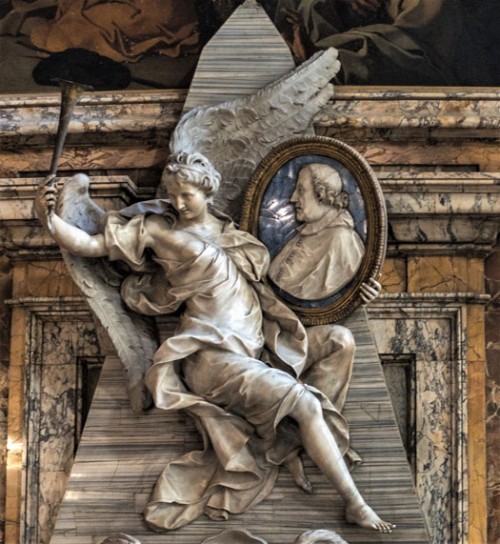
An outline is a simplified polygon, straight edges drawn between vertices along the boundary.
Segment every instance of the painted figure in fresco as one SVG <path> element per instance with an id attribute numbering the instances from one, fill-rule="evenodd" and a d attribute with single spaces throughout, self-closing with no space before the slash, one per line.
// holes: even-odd
<path id="1" fill-rule="evenodd" d="M 395 526 L 380 519 L 362 498 L 350 474 L 343 455 L 350 456 L 347 425 L 340 412 L 345 399 L 353 360 L 354 342 L 348 329 L 329 325 L 310 328 L 307 332 L 292 311 L 278 300 L 263 282 L 270 263 L 266 247 L 250 234 L 238 230 L 228 217 L 211 209 L 208 202 L 219 186 L 220 175 L 203 155 L 181 153 L 171 158 L 164 179 L 170 201 L 155 200 L 108 215 L 103 234 L 90 235 L 55 215 L 56 189 L 48 183 L 40 188 L 36 203 L 37 213 L 61 247 L 74 254 L 125 261 L 135 273 L 122 284 L 122 297 L 131 310 L 150 315 L 170 313 L 181 308 L 180 322 L 176 333 L 159 347 L 145 380 L 157 406 L 166 410 L 187 410 L 195 419 L 207 445 L 202 452 L 191 452 L 169 463 L 159 479 L 145 512 L 146 521 L 156 530 L 175 529 L 188 523 L 203 513 L 214 519 L 226 519 L 229 513 L 241 513 L 267 496 L 274 484 L 279 464 L 286 464 L 303 490 L 310 491 L 310 485 L 305 477 L 298 452 L 303 447 L 345 501 L 347 521 L 385 533 Z"/>
<path id="2" fill-rule="evenodd" d="M 365 252 L 364 244 L 355 230 L 353 217 L 347 209 L 348 203 L 348 196 L 343 190 L 342 180 L 338 172 L 328 164 L 310 164 L 301 168 L 298 175 L 296 185 L 289 201 L 295 205 L 296 219 L 302 223 L 293 239 L 289 240 L 273 260 L 268 275 L 276 285 L 296 298 L 308 300 L 316 300 L 325 298 L 335 293 L 352 280 L 359 268 Z"/>
<path id="3" fill-rule="evenodd" d="M 412 85 L 498 85 L 499 52 L 496 35 L 498 6 L 494 0 L 479 1 L 475 0 L 277 0 L 274 17 L 274 21 L 299 61 L 304 60 L 317 50 L 332 47 L 338 50 L 342 68 L 336 79 L 341 84 Z"/>
<path id="4" fill-rule="evenodd" d="M 120 0 L 97 2 L 90 0 L 58 0 L 57 11 L 53 20 L 38 19 L 36 25 L 32 25 L 30 36 L 32 44 L 46 52 L 60 52 L 70 48 L 80 48 L 89 50 L 117 61 L 135 62 L 148 52 L 171 57 L 175 57 L 199 51 L 200 40 L 198 18 L 195 3 L 191 0 L 180 2 L 176 0 Z"/>
<path id="5" fill-rule="evenodd" d="M 498 66 L 500 62 L 500 49 L 498 45 L 498 0 L 260 0 L 299 61 L 307 59 L 316 51 L 335 46 L 343 66 L 335 81 L 342 84 L 381 85 L 499 85 Z M 56 0 L 14 0 L 5 4 L 0 13 L 1 58 L 14 73 L 9 79 L 28 77 L 22 70 L 31 72 L 30 58 L 23 49 L 15 49 L 18 43 L 27 45 L 31 56 L 33 47 L 42 55 L 60 52 L 70 48 L 79 48 L 97 53 L 119 62 L 136 63 L 148 55 L 175 58 L 198 54 L 203 44 L 243 0 Z M 135 74 L 155 81 L 157 73 L 146 67 Z M 172 69 L 165 58 L 166 70 Z"/>

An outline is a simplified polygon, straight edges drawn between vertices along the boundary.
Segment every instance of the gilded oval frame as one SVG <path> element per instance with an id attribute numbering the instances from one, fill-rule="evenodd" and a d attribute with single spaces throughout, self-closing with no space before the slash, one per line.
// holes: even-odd
<path id="1" fill-rule="evenodd" d="M 351 203 L 349 209 L 357 219 L 355 223 L 361 234 L 365 248 L 365 252 L 358 270 L 346 286 L 321 300 L 304 300 L 296 299 L 269 281 L 276 295 L 294 311 L 306 325 L 316 325 L 336 322 L 346 317 L 363 303 L 360 293 L 360 285 L 372 278 L 378 280 L 385 257 L 387 242 L 387 216 L 383 194 L 375 174 L 363 156 L 352 147 L 345 143 L 335 139 L 319 136 L 306 136 L 292 139 L 284 142 L 272 150 L 260 163 L 249 182 L 244 201 L 241 220 L 241 228 L 248 231 L 267 245 L 272 257 L 283 247 L 286 242 L 276 248 L 269 240 L 273 230 L 265 228 L 262 211 L 264 200 L 278 202 L 279 211 L 289 209 L 281 215 L 290 216 L 290 200 L 284 206 L 280 202 L 286 201 L 286 195 L 275 200 L 272 191 L 280 191 L 280 195 L 291 194 L 295 185 L 296 174 L 302 166 L 316 162 L 330 165 L 340 173 L 344 184 L 351 187 Z"/>

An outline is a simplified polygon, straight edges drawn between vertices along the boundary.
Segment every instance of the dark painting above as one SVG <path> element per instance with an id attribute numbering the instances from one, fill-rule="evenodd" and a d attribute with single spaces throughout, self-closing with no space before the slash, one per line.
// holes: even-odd
<path id="1" fill-rule="evenodd" d="M 260 239 L 270 252 L 269 284 L 278 296 L 294 310 L 306 324 L 319 324 L 335 322 L 351 313 L 362 301 L 360 290 L 362 283 L 378 279 L 386 249 L 386 212 L 382 191 L 372 170 L 360 154 L 347 144 L 334 139 L 316 136 L 297 138 L 277 146 L 259 165 L 248 187 L 240 226 Z"/>
<path id="2" fill-rule="evenodd" d="M 353 85 L 500 86 L 500 49 L 497 37 L 500 9 L 496 0 L 263 0 L 261 3 L 288 43 L 297 61 L 302 62 L 317 50 L 332 46 L 338 49 L 343 67 L 335 83 Z M 130 89 L 140 89 L 188 87 L 202 47 L 243 0 L 0 0 L 0 93 L 51 92 L 51 88 L 37 85 L 31 73 L 41 59 L 67 49 L 87 50 L 123 65 L 130 71 Z"/>

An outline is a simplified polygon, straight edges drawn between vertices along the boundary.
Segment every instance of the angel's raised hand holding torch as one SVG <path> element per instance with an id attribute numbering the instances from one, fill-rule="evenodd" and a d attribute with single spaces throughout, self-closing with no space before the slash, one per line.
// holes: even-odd
<path id="1" fill-rule="evenodd" d="M 55 232 L 53 224 L 53 215 L 54 217 L 57 201 L 57 193 L 56 176 L 53 174 L 49 174 L 39 185 L 36 196 L 35 203 L 35 211 L 38 218 L 49 233 L 54 236 Z"/>

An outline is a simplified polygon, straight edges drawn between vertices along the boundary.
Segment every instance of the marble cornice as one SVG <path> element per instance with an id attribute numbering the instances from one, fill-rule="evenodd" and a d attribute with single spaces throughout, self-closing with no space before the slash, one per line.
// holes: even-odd
<path id="1" fill-rule="evenodd" d="M 380 306 L 388 307 L 392 304 L 399 308 L 401 302 L 409 304 L 414 304 L 421 307 L 428 306 L 435 306 L 436 302 L 442 305 L 462 303 L 486 305 L 491 301 L 491 295 L 487 294 L 480 294 L 473 292 L 437 292 L 415 293 L 401 292 L 403 293 L 383 293 L 372 303 L 368 306 L 368 310 L 373 307 Z"/>
<path id="2" fill-rule="evenodd" d="M 336 88 L 334 100 L 316 117 L 316 124 L 324 130 L 329 128 L 398 129 L 412 130 L 423 129 L 427 131 L 431 129 L 489 129 L 490 133 L 483 131 L 475 137 L 484 137 L 489 134 L 490 138 L 499 139 L 500 119 L 499 111 L 500 97 L 500 90 L 495 88 L 471 89 L 462 88 L 458 89 L 422 88 L 417 90 L 397 89 L 365 88 L 360 89 L 345 87 Z M 474 133 L 469 133 L 468 138 L 474 138 Z"/>
<path id="3" fill-rule="evenodd" d="M 379 174 L 379 179 L 385 196 L 390 228 L 389 253 L 426 253 L 439 254 L 454 253 L 486 255 L 496 245 L 500 216 L 500 173 L 460 172 L 437 172 L 421 173 L 397 172 Z"/>
<path id="4" fill-rule="evenodd" d="M 0 221 L 19 220 L 28 220 L 35 219 L 33 206 L 37 188 L 42 178 L 0 178 Z M 125 206 L 133 200 L 140 198 L 144 190 L 140 191 L 128 176 L 92 176 L 92 181 L 90 193 L 97 203 L 105 209 L 116 209 L 116 207 Z M 66 178 L 62 177 L 58 179 L 61 185 Z M 147 194 L 151 193 L 151 190 L 146 189 Z"/>
<path id="5" fill-rule="evenodd" d="M 315 125 L 318 133 L 330 133 L 332 129 L 378 129 L 419 130 L 452 129 L 460 131 L 474 129 L 480 130 L 476 136 L 469 132 L 467 137 L 498 139 L 500 135 L 500 89 L 449 89 L 424 88 L 416 90 L 398 89 L 336 87 L 334 98 L 316 118 Z M 129 91 L 109 93 L 94 93 L 83 96 L 76 108 L 69 129 L 69 137 L 76 142 L 91 134 L 101 142 L 121 133 L 132 139 L 137 136 L 162 140 L 168 136 L 178 119 L 186 96 L 186 90 L 165 90 L 150 92 Z M 56 92 L 44 95 L 0 96 L 0 131 L 3 147 L 19 144 L 39 145 L 51 143 L 57 127 L 60 97 Z"/>
<path id="6" fill-rule="evenodd" d="M 456 256 L 470 258 L 486 259 L 491 253 L 494 247 L 494 244 L 472 244 L 456 243 L 452 244 L 420 243 L 400 243 L 389 240 L 387 250 L 387 257 L 424 256 L 422 255 L 433 256 Z"/>
<path id="7" fill-rule="evenodd" d="M 5 304 L 10 306 L 28 308 L 33 311 L 49 312 L 54 311 L 67 311 L 70 306 L 74 312 L 75 311 L 84 312 L 85 314 L 89 314 L 88 306 L 84 297 L 78 296 L 65 296 L 61 297 L 24 297 L 13 299 L 9 299 L 5 300 Z"/>
<path id="8" fill-rule="evenodd" d="M 389 256 L 412 254 L 486 256 L 496 244 L 500 215 L 500 174 L 469 172 L 433 172 L 416 174 L 404 172 L 380 173 L 379 177 L 386 201 L 390 232 L 388 251 Z M 34 215 L 33 202 L 39 178 L 0 178 L 0 238 L 4 251 L 14 260 L 39 260 L 59 258 L 59 252 L 52 239 L 44 233 Z M 105 210 L 118 209 L 136 201 L 152 197 L 153 188 L 138 189 L 128 176 L 94 176 L 92 180 L 91 195 Z"/>
<path id="9" fill-rule="evenodd" d="M 115 143 L 135 145 L 140 143 L 144 146 L 153 145 L 164 146 L 180 115 L 186 91 L 167 91 L 148 93 L 125 92 L 121 93 L 94 93 L 83 96 L 75 108 L 68 131 L 67 145 L 111 144 Z M 40 96 L 0 97 L 0 147 L 4 150 L 15 150 L 20 147 L 40 148 L 53 146 L 59 116 L 60 94 L 49 94 Z"/>

